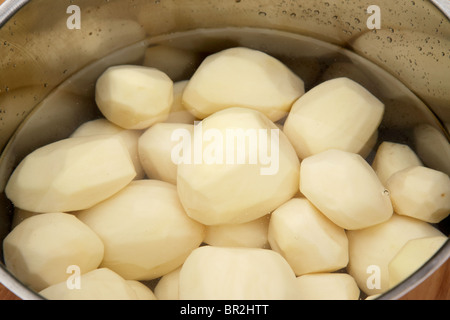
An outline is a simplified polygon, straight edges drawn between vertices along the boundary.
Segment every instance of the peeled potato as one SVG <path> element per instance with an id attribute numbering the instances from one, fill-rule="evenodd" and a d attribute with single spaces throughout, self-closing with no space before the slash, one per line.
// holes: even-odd
<path id="1" fill-rule="evenodd" d="M 102 240 L 105 246 L 105 255 L 101 265 L 114 271 L 127 280 L 151 280 L 159 277 L 179 267 L 190 253 L 201 244 L 204 236 L 204 227 L 187 216 L 180 203 L 175 186 L 165 182 L 154 180 L 142 180 L 133 182 L 119 193 L 98 205 L 90 209 L 78 213 L 78 218 L 92 228 Z"/>
<path id="2" fill-rule="evenodd" d="M 189 81 L 185 79 L 185 81 L 176 82 L 174 85 L 174 99 L 168 119 L 164 122 L 171 123 L 182 123 L 189 124 L 193 125 L 197 118 L 187 110 L 182 103 L 182 99 L 184 91 Z"/>
<path id="3" fill-rule="evenodd" d="M 52 212 L 68 212 L 86 209 L 108 198 L 129 184 L 136 177 L 136 172 L 128 150 L 121 139 L 114 137 L 94 137 L 65 139 L 43 147 L 33 152 L 22 161 L 13 173 L 9 180 L 5 190 L 7 197 L 13 202 L 15 206 L 24 210 L 41 213 Z"/>
<path id="4" fill-rule="evenodd" d="M 266 215 L 294 196 L 298 192 L 299 169 L 299 160 L 289 141 L 284 135 L 268 118 L 258 111 L 244 108 L 231 108 L 216 113 L 204 120 L 194 128 L 194 137 L 185 151 L 193 157 L 182 157 L 178 166 L 177 186 L 181 201 L 188 215 L 192 218 L 206 225 L 236 224 L 245 223 L 259 218 Z"/>
<path id="5" fill-rule="evenodd" d="M 179 279 L 181 270 L 181 266 L 175 270 L 165 275 L 160 279 L 155 287 L 154 292 L 158 300 L 179 300 Z"/>
<path id="6" fill-rule="evenodd" d="M 355 280 L 350 275 L 343 273 L 319 273 L 315 274 L 310 274 L 301 276 L 296 279 L 296 283 L 298 288 L 298 300 L 358 300 L 360 296 L 360 291 Z"/>
<path id="7" fill-rule="evenodd" d="M 415 166 L 400 171 L 396 173 L 388 180 L 386 185 L 389 191 L 395 212 L 401 215 L 405 215 L 431 223 L 439 223 L 450 215 L 450 180 L 449 176 L 442 172 L 422 166 Z"/>
<path id="8" fill-rule="evenodd" d="M 277 253 L 271 250 L 248 248 L 231 248 L 204 246 L 193 251 L 182 267 L 180 274 L 180 281 L 179 294 L 181 300 L 289 300 L 295 298 L 295 275 L 286 261 Z"/>
<path id="9" fill-rule="evenodd" d="M 292 268 L 297 276 L 309 273 L 324 272 L 331 272 L 336 271 L 347 266 L 348 262 L 348 242 L 345 230 L 339 227 L 330 221 L 311 204 L 308 200 L 304 199 L 293 199 L 282 205 L 272 213 L 269 228 L 269 242 L 272 249 L 278 252 L 285 258 Z"/>
<path id="10" fill-rule="evenodd" d="M 270 214 L 257 219 L 246 223 L 229 225 L 224 225 L 210 226 L 206 227 L 206 233 L 204 241 L 205 243 L 213 246 L 230 247 L 269 248 L 268 239 L 268 231 L 270 219 Z"/>
<path id="11" fill-rule="evenodd" d="M 373 168 L 377 174 L 382 184 L 386 186 L 387 180 L 395 173 L 409 167 L 415 166 L 419 166 L 423 165 L 421 161 L 416 154 L 408 145 L 396 143 L 389 142 L 385 141 L 380 145 L 378 149 L 372 165 Z"/>
<path id="12" fill-rule="evenodd" d="M 185 90 L 183 97 L 183 103 L 190 112 L 199 118 L 203 119 L 219 111 L 229 107 L 244 107 L 254 109 L 263 113 L 272 121 L 278 121 L 288 113 L 294 101 L 304 94 L 304 84 L 302 80 L 278 60 L 260 51 L 240 47 L 228 49 L 207 57 L 194 74 Z"/>
<path id="13" fill-rule="evenodd" d="M 386 221 L 392 216 L 393 210 L 389 195 L 371 167 L 361 156 L 349 152 L 338 150 L 330 150 L 307 158 L 301 163 L 300 184 L 300 191 L 325 215 L 336 224 L 342 228 L 349 230 L 363 229 Z"/>
<path id="14" fill-rule="evenodd" d="M 357 282 L 360 289 L 368 295 L 373 295 L 386 292 L 389 288 L 389 271 L 388 266 L 390 262 L 400 250 L 409 240 L 428 237 L 444 236 L 440 231 L 428 223 L 408 217 L 395 215 L 386 222 L 362 230 L 350 231 L 347 232 L 349 243 L 349 264 L 347 268 L 348 273 L 354 277 Z"/>
<path id="15" fill-rule="evenodd" d="M 339 78 L 324 82 L 308 92 L 295 102 L 284 126 L 284 131 L 292 143 L 299 157 L 303 159 L 330 149 L 337 149 L 354 153 L 359 153 L 369 141 L 381 123 L 384 112 L 384 104 L 359 84 L 347 78 Z"/>
<path id="16" fill-rule="evenodd" d="M 66 282 L 62 282 L 51 286 L 39 292 L 40 295 L 49 300 L 138 300 L 138 296 L 133 287 L 124 279 L 112 271 L 106 268 L 100 268 L 81 275 L 79 280 L 80 288 L 69 288 Z"/>
<path id="17" fill-rule="evenodd" d="M 133 289 L 136 294 L 137 298 L 137 300 L 157 300 L 156 296 L 155 295 L 151 289 L 142 283 L 138 281 L 132 280 L 126 280 L 126 283 Z"/>
<path id="18" fill-rule="evenodd" d="M 77 266 L 83 274 L 97 268 L 103 259 L 104 245 L 98 236 L 87 226 L 72 215 L 61 213 L 47 213 L 28 218 L 17 226 L 5 239 L 3 243 L 3 252 L 6 266 L 22 283 L 38 291 L 68 279 L 67 269 L 71 266 Z"/>
<path id="19" fill-rule="evenodd" d="M 135 180 L 139 180 L 145 177 L 145 173 L 140 162 L 138 151 L 138 141 L 142 133 L 142 132 L 135 130 L 126 130 L 116 125 L 105 119 L 97 119 L 85 123 L 80 126 L 71 136 L 73 138 L 82 137 L 86 137 L 102 135 L 116 135 L 123 139 L 123 141 L 128 149 L 130 153 L 131 158 L 135 167 L 136 175 Z"/>
<path id="20" fill-rule="evenodd" d="M 146 129 L 156 123 L 165 121 L 168 117 L 173 101 L 173 81 L 164 73 L 156 69 L 140 66 L 122 65 L 108 68 L 97 81 L 96 86 L 96 101 L 99 108 L 102 113 L 108 120 L 125 129 Z"/>
<path id="21" fill-rule="evenodd" d="M 449 239 L 445 236 L 437 236 L 411 240 L 406 243 L 389 263 L 388 267 L 389 269 L 389 283 L 390 289 L 400 283 L 411 275 L 426 263 Z"/>
<path id="22" fill-rule="evenodd" d="M 158 123 L 147 130 L 139 139 L 138 146 L 140 160 L 146 174 L 151 179 L 155 179 L 165 181 L 173 184 L 177 184 L 177 165 L 172 159 L 172 152 L 178 143 L 171 138 L 179 132 L 185 133 L 192 135 L 194 131 L 194 127 L 193 124 L 164 123 Z"/>

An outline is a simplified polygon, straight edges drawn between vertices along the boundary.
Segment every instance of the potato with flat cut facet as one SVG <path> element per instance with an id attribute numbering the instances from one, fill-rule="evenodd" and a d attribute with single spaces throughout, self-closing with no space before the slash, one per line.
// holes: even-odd
<path id="1" fill-rule="evenodd" d="M 388 266 L 390 262 L 405 244 L 410 240 L 428 237 L 444 236 L 438 229 L 426 222 L 404 216 L 400 216 L 395 214 L 388 221 L 365 229 L 352 231 L 347 231 L 349 243 L 349 264 L 347 268 L 348 273 L 355 278 L 361 290 L 368 295 L 373 295 L 386 292 L 389 288 L 389 270 Z"/>
<path id="2" fill-rule="evenodd" d="M 422 166 L 415 166 L 400 171 L 396 173 L 387 181 L 386 186 L 389 190 L 394 209 L 397 214 L 408 216 L 431 223 L 439 223 L 450 215 L 450 180 L 449 176 L 442 172 Z"/>
<path id="3" fill-rule="evenodd" d="M 108 120 L 121 127 L 127 129 L 147 129 L 152 125 L 159 122 L 163 122 L 168 118 L 173 101 L 173 81 L 164 73 L 156 69 L 140 66 L 122 65 L 108 68 L 97 81 L 96 86 L 96 101 L 99 108 L 102 113 Z"/>
<path id="4" fill-rule="evenodd" d="M 178 143 L 176 139 L 174 141 L 172 138 L 177 136 L 179 132 L 188 134 L 191 136 L 194 131 L 194 124 L 164 123 L 158 123 L 153 126 L 143 133 L 138 142 L 138 151 L 141 164 L 148 178 L 160 180 L 176 185 L 177 181 L 177 165 L 172 159 L 172 154 L 173 150 Z"/>
<path id="5" fill-rule="evenodd" d="M 87 209 L 112 196 L 131 182 L 136 177 L 136 171 L 128 150 L 122 139 L 116 136 L 105 137 L 101 136 L 79 138 L 71 138 L 59 141 L 43 147 L 29 154 L 19 165 L 13 173 L 9 180 L 5 190 L 7 196 L 15 206 L 24 210 L 40 213 L 55 212 L 69 212 Z"/>
<path id="6" fill-rule="evenodd" d="M 193 251 L 182 267 L 180 274 L 179 294 L 181 300 L 288 300 L 295 299 L 296 290 L 295 283 L 295 275 L 287 262 L 277 253 L 271 250 L 252 248 L 232 248 L 204 246 Z"/>
<path id="7" fill-rule="evenodd" d="M 68 286 L 66 281 L 53 285 L 39 292 L 40 295 L 49 300 L 133 300 L 138 300 L 139 296 L 134 289 L 127 281 L 114 272 L 106 268 L 101 268 L 89 272 L 80 276 L 79 281 L 79 288 L 71 288 Z"/>
<path id="8" fill-rule="evenodd" d="M 350 275 L 343 273 L 318 273 L 316 274 L 310 274 L 301 276 L 296 279 L 296 283 L 298 288 L 298 292 L 297 299 L 302 300 L 358 300 L 360 296 L 360 290 L 355 280 Z"/>
<path id="9" fill-rule="evenodd" d="M 368 163 L 359 155 L 339 150 L 329 150 L 307 158 L 301 163 L 300 184 L 300 191 L 327 217 L 340 227 L 348 230 L 363 229 L 386 221 L 392 216 L 393 210 L 389 194 L 379 180 L 376 174 Z"/>
<path id="10" fill-rule="evenodd" d="M 303 274 L 321 272 L 331 272 L 336 271 L 347 266 L 348 262 L 348 241 L 344 230 L 333 223 L 320 212 L 306 199 L 298 199 L 296 198 L 289 201 L 278 208 L 272 213 L 269 228 L 269 242 L 272 249 L 280 253 L 287 261 L 298 276 Z"/>
<path id="11" fill-rule="evenodd" d="M 200 66 L 190 80 L 184 92 L 183 103 L 189 111 L 200 119 L 204 119 L 216 112 L 231 107 L 241 107 L 250 108 L 262 112 L 271 120 L 275 122 L 286 116 L 295 100 L 304 94 L 304 84 L 302 80 L 278 60 L 266 54 L 261 51 L 238 47 L 225 50 L 207 57 Z"/>
<path id="12" fill-rule="evenodd" d="M 207 227 L 204 242 L 210 245 L 225 247 L 238 247 L 261 248 L 269 248 L 268 237 L 268 231 L 270 219 L 270 214 L 246 223 L 238 224 L 210 226 Z"/>
<path id="13" fill-rule="evenodd" d="M 126 280 L 126 283 L 133 289 L 137 296 L 137 300 L 157 300 L 156 296 L 155 295 L 151 289 L 142 283 L 138 281 L 134 280 Z"/>
<path id="14" fill-rule="evenodd" d="M 158 282 L 154 290 L 155 295 L 158 300 L 179 300 L 179 279 L 181 268 L 180 266 L 179 268 L 163 276 Z"/>
<path id="15" fill-rule="evenodd" d="M 142 133 L 141 131 L 135 130 L 126 130 L 114 124 L 106 119 L 97 119 L 85 123 L 78 127 L 75 131 L 70 138 L 87 137 L 103 135 L 107 135 L 111 136 L 116 135 L 123 139 L 124 142 L 130 153 L 131 158 L 135 167 L 136 173 L 135 181 L 144 178 L 145 174 L 139 159 L 138 150 L 138 141 Z"/>
<path id="16" fill-rule="evenodd" d="M 245 108 L 229 108 L 229 109 L 218 112 L 204 120 L 194 128 L 194 136 L 192 140 L 184 139 L 187 145 L 184 151 L 185 156 L 189 153 L 190 157 L 182 157 L 178 168 L 177 185 L 180 199 L 188 215 L 192 218 L 206 225 L 238 224 L 248 222 L 263 217 L 291 198 L 298 192 L 299 172 L 299 160 L 291 144 L 282 132 L 261 112 Z"/>
<path id="17" fill-rule="evenodd" d="M 190 253 L 202 243 L 204 235 L 204 226 L 188 217 L 180 203 L 175 185 L 155 180 L 142 180 L 133 182 L 117 194 L 96 206 L 77 214 L 78 218 L 89 226 L 102 240 L 105 246 L 105 255 L 101 266 L 111 269 L 127 280 L 150 280 L 155 279 L 179 267 Z"/>
<path id="18" fill-rule="evenodd" d="M 389 269 L 389 283 L 390 289 L 400 283 L 422 267 L 448 240 L 448 237 L 444 236 L 438 236 L 436 237 L 429 237 L 411 240 L 406 243 L 389 263 L 388 267 Z"/>
<path id="19" fill-rule="evenodd" d="M 26 219 L 10 232 L 3 242 L 3 252 L 6 266 L 20 281 L 38 291 L 68 279 L 70 275 L 66 272 L 69 266 L 77 266 L 82 274 L 95 269 L 99 266 L 103 258 L 104 246 L 99 237 L 87 226 L 72 215 L 61 213 L 49 213 L 39 215 Z"/>
<path id="20" fill-rule="evenodd" d="M 378 149 L 372 165 L 373 168 L 377 174 L 382 184 L 385 186 L 388 179 L 395 173 L 409 167 L 415 166 L 419 166 L 423 165 L 421 161 L 412 149 L 408 145 L 396 143 L 388 142 L 385 141 L 380 145 Z"/>
<path id="21" fill-rule="evenodd" d="M 339 78 L 324 82 L 308 92 L 295 102 L 285 123 L 284 130 L 296 150 L 299 157 L 303 159 L 330 149 L 337 149 L 354 153 L 360 153 L 380 125 L 385 109 L 384 104 L 359 84 L 347 78 Z"/>

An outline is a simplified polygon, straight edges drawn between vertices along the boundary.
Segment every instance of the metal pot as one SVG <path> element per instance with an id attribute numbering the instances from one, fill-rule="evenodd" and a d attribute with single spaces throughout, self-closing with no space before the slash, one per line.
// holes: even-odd
<path id="1" fill-rule="evenodd" d="M 371 1 L 359 0 L 350 1 L 338 0 L 315 1 L 311 0 L 228 0 L 224 1 L 184 0 L 6 0 L 0 8 L 0 151 L 4 151 L 0 164 L 0 240 L 9 232 L 11 220 L 11 205 L 3 194 L 4 187 L 13 167 L 30 151 L 42 145 L 67 136 L 78 124 L 96 116 L 92 104 L 93 84 L 97 75 L 109 65 L 120 62 L 132 62 L 142 59 L 142 48 L 156 39 L 172 42 L 180 39 L 163 36 L 200 29 L 232 28 L 231 33 L 208 40 L 207 46 L 210 51 L 242 42 L 240 32 L 256 29 L 273 30 L 295 35 L 310 37 L 322 42 L 313 49 L 305 47 L 292 47 L 290 53 L 306 50 L 311 50 L 300 57 L 312 62 L 317 56 L 326 57 L 328 62 L 338 62 L 342 54 L 356 66 L 360 58 L 371 63 L 366 72 L 377 66 L 386 73 L 379 73 L 374 90 L 380 91 L 386 100 L 392 102 L 385 125 L 402 134 L 424 121 L 436 128 L 448 144 L 449 136 L 444 124 L 450 123 L 450 8 L 448 0 L 427 0 L 401 1 L 379 0 L 374 7 Z M 383 295 L 378 299 L 397 299 L 413 289 L 448 260 L 450 253 L 449 242 L 426 264 L 406 281 Z M 10 274 L 4 265 L 0 263 L 0 281 L 22 299 L 41 299 L 39 295 L 29 290 Z M 389 77 L 395 77 L 400 85 L 414 93 L 412 100 L 394 99 L 396 92 L 381 84 Z M 280 39 L 263 32 L 263 36 L 253 45 L 274 53 L 278 45 L 269 41 Z M 430 156 L 429 166 L 445 167 L 449 160 L 424 149 L 424 157 Z M 76 72 L 110 54 L 109 60 L 96 64 L 81 76 Z M 185 46 L 205 45 L 191 36 L 180 42 Z M 448 219 L 438 226 L 448 235 Z M 330 55 L 325 44 L 330 45 L 339 55 Z M 122 48 L 129 48 L 124 61 Z M 52 93 L 54 88 L 63 87 L 56 95 Z M 323 72 L 323 65 L 319 65 L 318 70 Z M 252 44 L 251 38 L 247 37 L 247 43 Z"/>

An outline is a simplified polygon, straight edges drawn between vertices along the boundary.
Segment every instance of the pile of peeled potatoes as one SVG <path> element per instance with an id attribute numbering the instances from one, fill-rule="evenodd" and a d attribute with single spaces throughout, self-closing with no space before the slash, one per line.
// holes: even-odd
<path id="1" fill-rule="evenodd" d="M 388 141 L 379 141 L 378 130 L 386 108 L 380 100 L 355 81 L 345 78 L 329 79 L 306 92 L 303 80 L 276 58 L 257 50 L 238 47 L 221 51 L 205 58 L 189 81 L 174 82 L 164 71 L 145 65 L 120 65 L 108 68 L 97 81 L 95 101 L 103 117 L 83 124 L 69 137 L 33 151 L 14 170 L 4 191 L 15 208 L 13 227 L 3 243 L 5 265 L 20 281 L 48 299 L 105 299 L 218 300 L 369 299 L 387 291 L 408 277 L 435 254 L 448 238 L 435 226 L 450 214 L 450 180 L 447 174 L 425 166 L 410 146 Z M 369 163 L 368 154 L 376 148 L 376 156 Z"/>

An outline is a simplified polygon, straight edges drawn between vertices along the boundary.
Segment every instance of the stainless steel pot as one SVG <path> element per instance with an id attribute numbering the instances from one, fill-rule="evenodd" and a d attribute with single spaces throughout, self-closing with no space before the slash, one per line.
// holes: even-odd
<path id="1" fill-rule="evenodd" d="M 328 0 L 324 1 L 306 0 L 229 0 L 223 1 L 187 0 L 6 0 L 0 8 L 0 151 L 9 150 L 0 160 L 0 239 L 4 239 L 9 230 L 11 219 L 10 205 L 2 192 L 11 169 L 28 152 L 38 146 L 68 135 L 77 125 L 94 115 L 88 100 L 92 98 L 94 75 L 105 68 L 105 64 L 92 68 L 89 76 L 71 78 L 84 67 L 120 49 L 135 45 L 133 59 L 141 59 L 141 41 L 192 30 L 230 27 L 237 28 L 262 28 L 315 38 L 353 53 L 351 60 L 363 57 L 396 78 L 419 98 L 415 103 L 423 105 L 417 115 L 430 119 L 448 143 L 449 134 L 445 127 L 450 121 L 450 7 L 448 0 L 427 0 L 404 1 L 378 0 L 375 4 L 366 0 Z M 447 261 L 450 255 L 450 246 L 448 242 L 431 260 L 406 281 L 380 297 L 380 299 L 397 299 L 415 287 Z M 0 263 L 0 281 L 22 299 L 40 299 L 39 295 L 29 290 L 10 274 L 4 265 Z M 408 130 L 417 117 L 409 119 L 409 108 L 403 104 L 391 108 L 392 123 L 397 129 Z M 63 96 L 54 97 L 50 93 L 63 83 Z M 41 108 L 49 99 L 55 99 L 61 105 Z M 440 226 L 448 235 L 448 219 Z M 108 62 L 120 61 L 119 55 Z M 438 160 L 449 163 L 448 158 Z"/>

